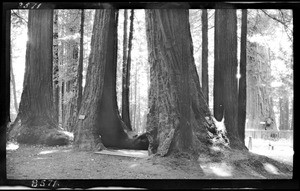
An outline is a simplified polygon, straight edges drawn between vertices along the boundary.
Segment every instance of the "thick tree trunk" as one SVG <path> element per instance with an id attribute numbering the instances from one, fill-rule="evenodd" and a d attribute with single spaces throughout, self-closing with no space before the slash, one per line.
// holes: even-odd
<path id="1" fill-rule="evenodd" d="M 84 57 L 83 51 L 83 47 L 84 29 L 84 17 L 85 13 L 83 8 L 81 11 L 81 17 L 80 34 L 80 51 L 78 67 L 77 72 L 77 89 L 78 87 L 77 94 L 77 113 L 76 111 L 77 115 L 79 111 L 81 106 L 82 98 L 82 93 L 83 89 L 82 85 L 83 73 L 82 75 L 83 69 L 83 55 Z"/>
<path id="2" fill-rule="evenodd" d="M 232 148 L 245 149 L 245 145 L 239 140 L 238 127 L 238 105 L 237 107 L 238 99 L 237 80 L 236 76 L 237 72 L 237 26 L 236 9 L 217 9 L 216 12 L 215 39 L 217 42 L 217 46 L 215 47 L 217 54 L 215 58 L 215 64 L 215 68 L 218 72 L 223 71 L 214 75 L 221 75 L 216 78 L 219 79 L 224 79 L 221 81 L 216 81 L 213 83 L 220 83 L 219 86 L 215 86 L 215 88 L 221 88 L 221 90 L 216 90 L 215 92 L 219 91 L 220 95 L 213 94 L 218 97 L 217 101 L 224 104 L 223 110 L 218 111 L 221 107 L 217 106 L 217 114 L 224 113 L 224 122 L 229 140 Z"/>
<path id="3" fill-rule="evenodd" d="M 68 143 L 68 136 L 58 132 L 54 113 L 52 81 L 52 72 L 53 66 L 52 59 L 53 51 L 52 53 L 53 31 L 53 10 L 29 10 L 28 21 L 28 38 L 26 54 L 25 73 L 22 93 L 18 116 L 9 135 L 10 139 L 15 139 L 20 143 L 56 145 L 56 144 L 61 145 Z"/>
<path id="4" fill-rule="evenodd" d="M 247 9 L 242 9 L 242 15 L 241 36 L 241 46 L 240 57 L 240 74 L 241 76 L 239 80 L 238 101 L 238 132 L 240 140 L 241 141 L 245 144 L 245 132 L 246 112 L 246 108 L 247 98 L 246 93 L 247 95 L 246 88 L 246 74 L 247 54 Z"/>
<path id="5" fill-rule="evenodd" d="M 207 11 L 208 10 L 204 9 L 202 11 L 202 90 L 205 97 L 206 102 L 209 103 L 209 93 L 208 68 L 208 24 Z"/>
<path id="6" fill-rule="evenodd" d="M 208 130 L 212 127 L 211 116 L 206 102 L 202 93 L 196 68 L 193 57 L 193 50 L 191 37 L 188 18 L 188 10 L 182 9 L 148 9 L 146 12 L 146 26 L 148 50 L 148 57 L 150 65 L 150 81 L 149 104 L 149 112 L 147 116 L 147 134 L 149 141 L 149 154 L 157 153 L 162 156 L 179 152 L 198 153 L 207 151 L 210 143 L 210 135 L 213 136 Z"/>
<path id="7" fill-rule="evenodd" d="M 216 11 L 215 9 L 215 24 L 214 49 L 214 56 L 215 54 L 214 63 L 214 82 L 213 97 L 214 101 L 213 102 L 213 106 L 214 116 L 216 120 L 220 121 L 224 118 L 224 114 L 223 93 L 224 95 L 223 88 L 224 90 L 223 83 L 223 73 L 222 75 L 223 70 L 222 68 L 223 60 L 225 59 L 223 54 L 221 54 L 220 50 L 221 50 L 220 46 L 225 46 L 219 41 L 225 38 L 225 34 L 224 32 L 226 29 L 224 25 L 221 25 L 226 22 L 226 18 L 222 16 L 221 15 L 221 10 L 217 9 Z"/>
<path id="8" fill-rule="evenodd" d="M 91 52 L 89 60 L 86 83 L 82 104 L 79 114 L 79 118 L 75 126 L 75 135 L 74 133 L 75 148 L 82 150 L 96 150 L 101 149 L 101 142 L 107 147 L 111 147 L 135 149 L 147 149 L 148 145 L 147 139 L 142 140 L 139 138 L 133 139 L 129 139 L 123 127 L 125 125 L 122 121 L 118 111 L 116 96 L 116 76 L 117 54 L 117 20 L 116 11 L 112 9 L 96 9 L 91 46 Z"/>
<path id="9" fill-rule="evenodd" d="M 260 124 L 260 122 L 265 122 L 269 117 L 273 122 L 269 128 L 275 130 L 277 129 L 275 121 L 275 117 L 272 104 L 272 97 L 270 96 L 271 90 L 270 84 L 271 76 L 271 68 L 269 60 L 269 51 L 265 47 L 261 46 L 256 43 L 248 43 L 247 62 L 247 74 L 246 78 L 247 88 L 247 114 L 246 118 L 248 119 L 247 126 L 248 129 L 265 129 L 265 126 Z"/>

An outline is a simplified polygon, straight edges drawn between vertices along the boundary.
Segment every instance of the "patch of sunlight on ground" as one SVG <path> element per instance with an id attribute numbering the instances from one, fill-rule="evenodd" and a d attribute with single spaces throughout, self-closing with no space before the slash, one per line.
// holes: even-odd
<path id="1" fill-rule="evenodd" d="M 6 146 L 6 150 L 15 150 L 19 148 L 19 145 L 15 143 L 9 142 Z"/>
<path id="2" fill-rule="evenodd" d="M 228 177 L 232 176 L 232 168 L 225 163 L 223 162 L 221 163 L 209 163 L 202 165 L 200 163 L 200 166 L 203 170 L 205 174 L 215 174 L 215 175 L 224 177 Z"/>
<path id="3" fill-rule="evenodd" d="M 263 164 L 266 171 L 273 174 L 277 174 L 278 176 L 279 173 L 277 168 L 273 165 L 269 163 L 265 163 Z"/>
<path id="4" fill-rule="evenodd" d="M 140 156 L 144 156 L 145 155 L 145 151 L 141 151 L 127 150 L 116 150 L 119 152 L 126 154 L 128 154 Z"/>
<path id="5" fill-rule="evenodd" d="M 133 164 L 128 167 L 133 168 L 139 165 L 137 164 Z"/>
<path id="6" fill-rule="evenodd" d="M 38 154 L 40 155 L 49 154 L 59 151 L 57 150 L 48 150 L 46 151 L 42 151 Z"/>
<path id="7" fill-rule="evenodd" d="M 72 132 L 64 131 L 60 131 L 60 132 L 65 134 L 70 137 L 72 138 L 70 139 L 74 139 L 74 134 Z"/>

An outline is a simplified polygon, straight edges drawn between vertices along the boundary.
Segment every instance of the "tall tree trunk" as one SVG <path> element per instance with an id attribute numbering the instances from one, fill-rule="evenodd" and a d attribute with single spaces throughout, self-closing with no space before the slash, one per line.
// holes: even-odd
<path id="1" fill-rule="evenodd" d="M 215 94 L 213 95 L 218 97 L 224 105 L 224 109 L 218 112 L 224 113 L 224 122 L 231 147 L 241 149 L 246 148 L 239 139 L 238 128 L 238 108 L 236 103 L 238 103 L 238 99 L 237 80 L 236 76 L 237 72 L 237 26 L 236 9 L 216 9 L 216 20 L 217 22 L 215 27 L 217 32 L 216 35 L 217 46 L 215 47 L 217 53 L 218 53 L 215 59 L 218 64 L 216 66 L 218 71 L 223 73 L 216 73 L 221 75 L 223 80 L 221 85 L 222 89 L 219 96 Z"/>
<path id="2" fill-rule="evenodd" d="M 207 13 L 207 9 L 203 9 L 202 12 L 202 90 L 205 97 L 206 102 L 209 104 L 209 93 L 208 68 L 208 22 Z"/>
<path id="3" fill-rule="evenodd" d="M 217 9 L 216 11 L 215 9 L 215 25 L 214 48 L 214 57 L 215 55 L 214 62 L 214 77 L 213 102 L 213 106 L 214 116 L 216 120 L 221 121 L 224 116 L 223 92 L 223 76 L 222 72 L 223 72 L 222 66 L 224 58 L 223 59 L 224 55 L 221 54 L 220 50 L 222 45 L 220 40 L 221 40 L 226 37 L 225 36 L 224 30 L 226 30 L 223 25 L 221 24 L 226 22 L 226 18 L 222 16 L 221 15 L 221 10 Z"/>
<path id="4" fill-rule="evenodd" d="M 282 130 L 284 129 L 284 117 L 283 104 L 283 100 L 280 96 L 279 101 L 279 112 L 280 110 L 279 119 L 279 129 Z"/>
<path id="5" fill-rule="evenodd" d="M 16 113 L 18 113 L 18 105 L 16 92 L 16 88 L 15 77 L 14 75 L 12 63 L 11 56 L 10 57 L 10 70 L 11 80 L 13 92 L 14 106 Z"/>
<path id="6" fill-rule="evenodd" d="M 78 87 L 77 94 L 77 115 L 79 111 L 81 106 L 82 98 L 82 92 L 83 90 L 82 85 L 83 73 L 82 75 L 83 69 L 83 55 L 84 57 L 83 51 L 84 31 L 84 22 L 85 16 L 84 18 L 85 12 L 83 8 L 81 11 L 81 17 L 80 34 L 80 51 L 78 67 L 77 72 L 77 89 Z"/>
<path id="7" fill-rule="evenodd" d="M 58 50 L 58 10 L 54 10 L 54 14 L 53 29 L 53 79 L 53 92 L 54 102 L 54 106 L 55 114 L 54 112 L 56 123 L 60 122 L 59 121 L 59 75 Z"/>
<path id="8" fill-rule="evenodd" d="M 77 115 L 77 100 L 78 92 L 77 94 L 78 88 L 78 82 L 77 77 L 79 65 L 79 46 L 80 42 L 76 39 L 69 39 L 66 43 L 66 67 L 65 65 L 67 71 L 66 76 L 66 92 L 67 98 L 64 109 L 65 109 L 65 118 L 64 123 L 65 123 L 64 127 L 69 131 L 73 131 L 73 128 L 76 121 Z M 74 10 L 70 12 L 71 16 L 69 18 L 67 28 L 67 35 L 75 35 L 77 32 L 75 23 L 79 23 L 79 19 L 81 15 L 79 10 Z"/>
<path id="9" fill-rule="evenodd" d="M 27 42 L 26 57 L 24 82 L 19 111 L 17 118 L 10 133 L 10 138 L 15 139 L 20 143 L 44 144 L 51 145 L 59 144 L 60 145 L 68 143 L 68 137 L 58 132 L 54 113 L 52 81 L 52 75 L 53 65 L 52 61 L 53 35 L 53 10 L 49 9 L 45 10 L 29 10 L 28 21 L 28 35 L 29 41 Z"/>
<path id="10" fill-rule="evenodd" d="M 289 100 L 287 96 L 282 97 L 284 98 L 280 98 L 280 130 L 288 130 L 289 128 Z"/>
<path id="11" fill-rule="evenodd" d="M 138 82 L 137 84 L 138 78 L 137 67 L 137 63 L 135 66 L 135 76 L 134 91 L 134 109 L 133 111 L 134 115 L 133 122 L 135 131 L 137 127 L 137 97 L 138 91 L 137 93 L 137 88 Z"/>
<path id="12" fill-rule="evenodd" d="M 65 129 L 64 123 L 65 119 L 64 104 L 65 87 L 65 83 L 64 81 L 60 82 L 62 83 L 61 88 L 61 124 L 63 129 Z"/>
<path id="13" fill-rule="evenodd" d="M 156 153 L 162 156 L 179 152 L 195 153 L 199 153 L 207 151 L 210 144 L 210 136 L 208 131 L 212 127 L 210 111 L 202 93 L 196 68 L 193 57 L 193 49 L 188 17 L 188 10 L 184 9 L 146 9 L 146 29 L 148 49 L 148 57 L 150 65 L 150 81 L 149 104 L 149 112 L 147 116 L 147 134 L 149 141 L 149 154 Z"/>
<path id="14" fill-rule="evenodd" d="M 129 113 L 129 96 L 130 76 L 130 72 L 131 58 L 129 58 L 131 50 L 131 45 L 132 37 L 130 39 L 130 35 L 132 36 L 132 30 L 131 32 L 132 26 L 131 27 L 132 23 L 131 21 L 130 25 L 129 39 L 128 54 L 127 51 L 127 9 L 125 9 L 124 12 L 124 25 L 123 44 L 123 67 L 122 76 L 123 74 L 122 83 L 122 119 L 126 125 L 127 129 L 125 130 L 129 131 L 133 131 L 132 130 Z M 129 18 L 132 20 L 132 17 Z"/>
<path id="15" fill-rule="evenodd" d="M 2 16 L 3 25 L 4 29 L 2 29 L 4 40 L 2 47 L 5 47 L 3 51 L 3 55 L 1 58 L 2 63 L 0 66 L 0 76 L 2 84 L 4 82 L 5 86 L 1 88 L 0 97 L 1 100 L 6 100 L 8 96 L 9 98 L 10 96 L 10 75 L 9 77 L 10 71 L 9 67 L 10 68 L 12 64 L 11 61 L 12 61 L 11 54 L 12 56 L 11 47 L 11 10 L 9 9 L 3 9 Z M 0 126 L 2 127 L 0 130 L 0 138 L 1 142 L 0 144 L 5 145 L 8 136 L 5 136 L 7 132 L 9 132 L 11 126 L 7 129 L 5 128 L 7 124 L 11 121 L 10 116 L 10 102 L 5 101 L 1 101 L 0 104 L 1 111 L 0 114 Z M 6 179 L 6 170 L 1 170 L 6 168 L 1 168 L 0 173 L 1 173 L 5 174 L 3 177 L 5 177 Z M 5 149 L 2 149 L 1 154 L 3 156 L 5 156 Z"/>
<path id="16" fill-rule="evenodd" d="M 292 102 L 292 107 L 291 112 L 292 110 L 292 116 L 291 121 L 290 130 L 293 130 L 294 126 L 294 103 L 292 99 L 291 104 Z"/>
<path id="17" fill-rule="evenodd" d="M 242 9 L 242 18 L 241 33 L 241 37 L 240 64 L 240 74 L 241 76 L 239 80 L 238 101 L 238 132 L 240 140 L 241 141 L 245 144 L 245 132 L 246 112 L 247 97 L 246 86 L 246 75 L 247 55 L 247 9 Z"/>
<path id="18" fill-rule="evenodd" d="M 111 147 L 135 149 L 147 149 L 148 145 L 147 140 L 142 140 L 138 138 L 130 139 L 124 130 L 124 125 L 119 114 L 116 99 L 116 76 L 117 54 L 117 17 L 116 10 L 112 9 L 97 9 L 95 15 L 91 45 L 91 51 L 87 73 L 86 84 L 81 108 L 79 113 L 81 117 L 76 121 L 74 137 L 75 148 L 82 150 L 97 150 L 101 148 L 101 142 L 107 147 Z"/>

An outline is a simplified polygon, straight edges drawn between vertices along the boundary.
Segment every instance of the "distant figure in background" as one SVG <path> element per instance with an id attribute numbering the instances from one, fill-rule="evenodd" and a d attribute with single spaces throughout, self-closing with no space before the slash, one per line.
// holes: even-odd
<path id="1" fill-rule="evenodd" d="M 270 128 L 273 122 L 273 119 L 270 117 L 268 117 L 265 122 L 265 130 L 267 130 L 267 128 Z"/>

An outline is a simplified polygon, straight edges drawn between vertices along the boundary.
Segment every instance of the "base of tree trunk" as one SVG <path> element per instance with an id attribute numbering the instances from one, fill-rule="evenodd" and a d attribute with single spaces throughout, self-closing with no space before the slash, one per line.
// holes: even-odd
<path id="1" fill-rule="evenodd" d="M 54 146 L 59 145 L 59 146 L 66 145 L 70 144 L 72 142 L 72 138 L 68 135 L 62 131 L 49 125 L 39 126 L 34 127 L 26 124 L 20 124 L 20 122 L 18 122 L 12 126 L 10 132 L 9 130 L 8 136 L 9 140 L 14 140 L 22 144 L 38 144 L 50 146 Z"/>

